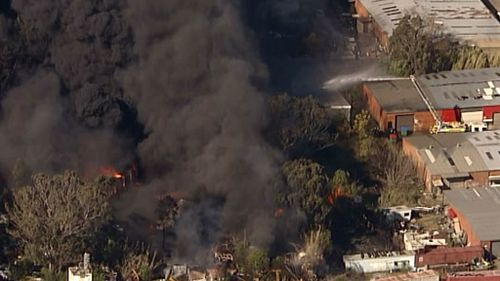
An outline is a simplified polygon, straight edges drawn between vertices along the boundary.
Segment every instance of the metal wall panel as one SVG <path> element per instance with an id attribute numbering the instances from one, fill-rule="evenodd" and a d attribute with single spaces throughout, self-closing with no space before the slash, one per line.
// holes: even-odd
<path id="1" fill-rule="evenodd" d="M 408 130 L 414 132 L 414 115 L 412 114 L 408 114 L 410 115 L 397 115 L 396 118 L 396 129 L 397 131 L 401 131 L 401 127 L 406 127 L 410 129 Z"/>
<path id="2" fill-rule="evenodd" d="M 465 123 L 478 123 L 483 122 L 483 114 L 482 110 L 480 111 L 463 112 L 461 113 L 462 117 L 462 121 Z"/>
<path id="3" fill-rule="evenodd" d="M 491 248 L 491 252 L 495 257 L 499 258 L 500 256 L 500 241 L 493 241 L 491 244 L 492 250 Z"/>

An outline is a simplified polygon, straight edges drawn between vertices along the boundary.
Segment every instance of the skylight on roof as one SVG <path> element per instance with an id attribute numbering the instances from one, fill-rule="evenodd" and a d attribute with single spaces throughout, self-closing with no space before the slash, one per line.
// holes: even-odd
<path id="1" fill-rule="evenodd" d="M 485 153 L 487 157 L 491 160 L 493 160 L 493 157 L 491 153 L 489 152 L 487 152 Z"/>
<path id="2" fill-rule="evenodd" d="M 427 156 L 431 162 L 432 163 L 434 163 L 436 160 L 434 156 L 430 150 L 429 149 L 425 149 L 425 152 Z"/>
<path id="3" fill-rule="evenodd" d="M 465 156 L 464 158 L 468 166 L 471 166 L 472 165 L 472 161 L 469 156 Z"/>

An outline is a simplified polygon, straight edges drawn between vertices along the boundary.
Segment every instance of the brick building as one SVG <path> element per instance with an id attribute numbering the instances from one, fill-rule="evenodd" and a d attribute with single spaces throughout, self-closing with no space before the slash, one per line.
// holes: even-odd
<path id="1" fill-rule="evenodd" d="M 494 49 L 500 48 L 500 33 L 497 32 L 500 27 L 500 23 L 497 19 L 496 8 L 497 0 L 487 0 L 488 7 L 480 0 L 461 1 L 457 0 L 440 1 L 426 0 L 355 0 L 355 8 L 358 15 L 358 25 L 365 26 L 357 30 L 373 31 L 379 42 L 383 47 L 387 47 L 390 37 L 402 18 L 406 15 L 419 15 L 425 19 L 431 19 L 431 24 L 445 32 L 453 35 L 458 39 L 466 43 L 473 44 L 480 47 Z"/>
<path id="2" fill-rule="evenodd" d="M 491 254 L 496 257 L 500 257 L 500 224 L 497 223 L 500 216 L 500 188 L 496 187 L 484 187 L 486 188 L 458 189 L 444 191 L 445 200 L 449 207 L 459 220 L 460 226 L 466 235 L 468 244 L 474 246 L 481 246 Z"/>
<path id="3" fill-rule="evenodd" d="M 490 128 L 500 128 L 500 68 L 488 68 L 486 69 L 451 71 L 428 74 L 417 77 L 413 80 L 401 78 L 367 82 L 362 85 L 363 95 L 367 102 L 367 108 L 382 130 L 395 129 L 399 131 L 404 127 L 411 131 L 428 131 L 437 123 L 429 110 L 429 106 L 424 101 L 424 97 L 432 105 L 441 121 L 446 122 L 460 121 L 466 123 L 473 130 L 481 130 L 486 127 Z"/>
<path id="4" fill-rule="evenodd" d="M 417 169 L 417 172 L 424 182 L 427 193 L 436 189 L 434 188 L 462 188 L 486 186 L 490 186 L 495 187 L 500 186 L 500 130 L 492 130 L 494 131 L 473 132 L 457 134 L 415 135 L 403 139 L 402 144 L 403 151 L 414 163 Z"/>

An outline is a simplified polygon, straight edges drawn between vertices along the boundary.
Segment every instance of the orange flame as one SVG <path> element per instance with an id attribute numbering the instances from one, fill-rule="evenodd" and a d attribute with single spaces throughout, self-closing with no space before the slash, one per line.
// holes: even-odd
<path id="1" fill-rule="evenodd" d="M 277 218 L 281 217 L 281 214 L 282 216 L 284 210 L 281 208 L 277 208 L 274 213 L 274 216 Z"/>
<path id="2" fill-rule="evenodd" d="M 327 200 L 329 204 L 333 205 L 338 197 L 341 197 L 343 194 L 340 186 L 338 186 L 328 195 Z"/>
<path id="3" fill-rule="evenodd" d="M 99 169 L 101 174 L 108 177 L 112 177 L 117 179 L 121 179 L 124 177 L 122 173 L 120 173 L 113 168 L 111 167 L 102 167 Z"/>

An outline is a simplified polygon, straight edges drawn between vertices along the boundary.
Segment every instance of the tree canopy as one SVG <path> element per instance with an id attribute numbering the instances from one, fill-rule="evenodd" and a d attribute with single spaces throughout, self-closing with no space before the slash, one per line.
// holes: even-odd
<path id="1" fill-rule="evenodd" d="M 392 145 L 384 142 L 381 147 L 374 156 L 374 162 L 379 163 L 378 168 L 373 170 L 378 171 L 379 179 L 382 185 L 381 186 L 379 201 L 380 206 L 385 207 L 404 204 L 411 205 L 416 204 L 422 185 L 418 177 L 415 167 L 408 157 Z"/>
<path id="2" fill-rule="evenodd" d="M 281 94 L 270 98 L 269 105 L 270 105 L 271 121 L 269 127 L 269 133 L 272 141 L 280 147 L 285 152 L 291 154 L 309 154 L 306 152 L 313 152 L 334 144 L 336 137 L 333 115 L 329 111 L 329 109 L 321 105 L 317 99 L 312 96 L 300 97 L 292 97 L 286 94 Z"/>
<path id="3" fill-rule="evenodd" d="M 107 197 L 95 184 L 82 181 L 75 172 L 67 172 L 63 174 L 51 176 L 43 174 L 35 174 L 30 185 L 14 189 L 12 194 L 13 198 L 12 204 L 6 207 L 11 224 L 9 232 L 20 244 L 26 257 L 41 265 L 47 266 L 59 271 L 63 265 L 74 261 L 80 255 L 84 240 L 92 236 L 101 225 L 107 220 L 110 210 Z"/>
<path id="4" fill-rule="evenodd" d="M 456 46 L 457 42 L 451 37 L 440 32 L 439 28 L 434 23 L 430 23 L 418 16 L 405 16 L 400 21 L 398 26 L 394 31 L 389 41 L 389 71 L 396 75 L 407 76 L 413 74 L 417 75 L 431 72 L 435 72 L 450 69 L 454 59 Z"/>
<path id="5" fill-rule="evenodd" d="M 322 225 L 327 217 L 330 207 L 327 203 L 327 198 L 329 191 L 327 186 L 328 180 L 323 168 L 320 164 L 314 162 L 308 159 L 299 159 L 286 162 L 283 166 L 282 171 L 288 190 L 282 194 L 280 200 L 282 204 L 299 208 L 306 215 L 308 223 L 315 225 Z"/>

